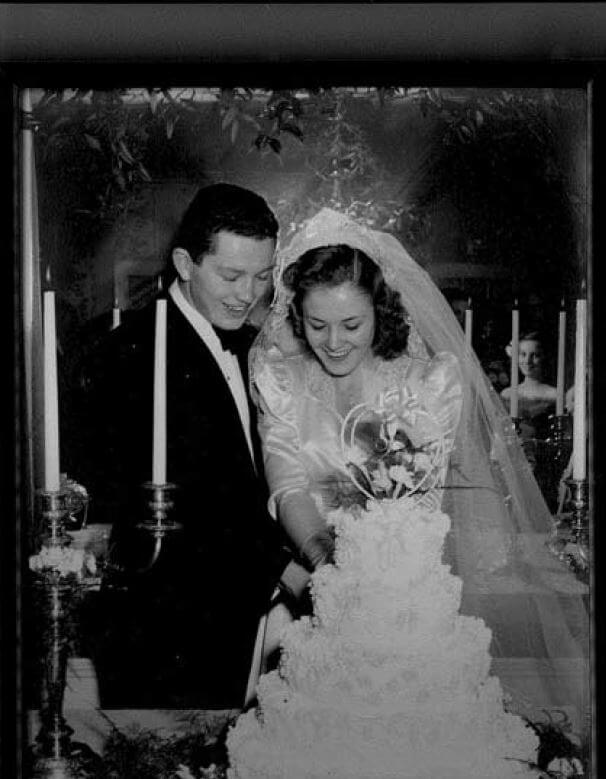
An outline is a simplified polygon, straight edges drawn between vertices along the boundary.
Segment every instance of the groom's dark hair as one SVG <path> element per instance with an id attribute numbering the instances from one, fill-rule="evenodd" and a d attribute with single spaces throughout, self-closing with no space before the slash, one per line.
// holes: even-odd
<path id="1" fill-rule="evenodd" d="M 248 189 L 235 185 L 222 182 L 200 188 L 188 207 L 172 242 L 171 249 L 181 248 L 186 250 L 194 262 L 200 263 L 204 255 L 213 251 L 215 238 L 219 232 L 224 231 L 261 240 L 267 238 L 277 239 L 278 223 L 271 209 L 263 197 Z"/>
<path id="2" fill-rule="evenodd" d="M 387 360 L 396 358 L 406 352 L 409 330 L 407 313 L 402 304 L 399 293 L 388 286 L 378 265 L 360 250 L 344 244 L 314 248 L 306 252 L 287 268 L 283 277 L 284 284 L 294 293 L 289 314 L 295 334 L 300 338 L 304 338 L 302 307 L 304 298 L 310 290 L 320 287 L 334 287 L 346 282 L 352 283 L 370 296 L 373 304 L 375 316 L 375 331 L 372 347 L 374 355 Z"/>

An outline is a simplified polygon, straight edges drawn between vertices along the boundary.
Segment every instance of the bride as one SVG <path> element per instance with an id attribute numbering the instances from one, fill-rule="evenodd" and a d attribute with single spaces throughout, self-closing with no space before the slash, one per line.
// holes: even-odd
<path id="1" fill-rule="evenodd" d="M 461 612 L 482 618 L 492 630 L 492 672 L 500 678 L 510 710 L 535 720 L 545 718 L 545 711 L 558 709 L 571 719 L 576 733 L 589 725 L 588 591 L 546 547 L 552 528 L 552 519 L 501 402 L 464 339 L 450 306 L 426 273 L 393 236 L 367 228 L 338 212 L 325 208 L 307 222 L 281 254 L 273 308 L 251 352 L 251 390 L 257 405 L 272 514 L 280 523 L 309 571 L 331 562 L 335 544 L 324 517 L 332 508 L 363 498 L 354 485 L 340 445 L 343 422 L 350 409 L 363 402 L 374 402 L 381 392 L 410 389 L 439 421 L 451 455 L 437 484 L 421 498 L 450 516 L 453 524 L 444 549 L 444 559 L 464 582 Z"/>

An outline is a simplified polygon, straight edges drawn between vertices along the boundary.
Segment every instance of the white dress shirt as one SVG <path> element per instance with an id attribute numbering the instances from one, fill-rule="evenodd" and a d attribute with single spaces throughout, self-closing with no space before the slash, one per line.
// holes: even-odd
<path id="1" fill-rule="evenodd" d="M 254 466 L 254 457 L 250 429 L 250 415 L 246 390 L 237 357 L 229 351 L 224 350 L 218 337 L 209 321 L 192 306 L 183 294 L 183 293 L 176 279 L 169 288 L 168 292 L 177 306 L 192 325 L 215 359 L 224 377 L 236 404 Z"/>

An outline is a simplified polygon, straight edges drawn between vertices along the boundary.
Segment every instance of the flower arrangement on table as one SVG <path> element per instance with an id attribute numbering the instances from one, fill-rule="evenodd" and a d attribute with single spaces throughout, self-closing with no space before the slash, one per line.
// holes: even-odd
<path id="1" fill-rule="evenodd" d="M 225 743 L 225 735 L 228 725 L 234 721 L 231 716 L 226 724 L 218 731 L 206 717 L 197 723 L 196 729 L 180 734 L 162 736 L 154 730 L 132 727 L 122 731 L 112 724 L 112 730 L 105 744 L 102 761 L 97 767 L 92 779 L 131 779 L 135 776 L 139 779 L 225 779 L 227 775 L 227 753 Z"/>
<path id="2" fill-rule="evenodd" d="M 82 549 L 75 549 L 69 546 L 51 546 L 43 545 L 38 553 L 29 557 L 29 568 L 35 573 L 43 575 L 54 575 L 60 579 L 70 579 L 75 583 L 80 583 L 89 576 L 96 576 L 97 572 L 96 560 L 94 555 Z"/>
<path id="3" fill-rule="evenodd" d="M 588 779 L 587 767 L 589 763 L 588 749 L 577 735 L 573 733 L 573 726 L 565 712 L 557 710 L 560 717 L 558 722 L 549 711 L 544 710 L 548 720 L 535 722 L 525 717 L 528 726 L 534 730 L 539 739 L 536 762 L 525 763 L 532 773 L 544 779 Z"/>
<path id="4" fill-rule="evenodd" d="M 421 405 L 416 397 L 406 387 L 381 394 L 375 407 L 364 402 L 353 408 L 344 420 L 341 435 L 342 450 L 351 479 L 361 493 L 374 500 L 393 500 L 426 491 L 435 485 L 442 467 L 445 463 L 449 448 L 437 422 Z"/>

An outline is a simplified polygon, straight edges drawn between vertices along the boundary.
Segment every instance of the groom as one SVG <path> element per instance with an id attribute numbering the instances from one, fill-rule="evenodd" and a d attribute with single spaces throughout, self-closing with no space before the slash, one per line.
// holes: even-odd
<path id="1" fill-rule="evenodd" d="M 151 476 L 155 301 L 111 333 L 107 343 L 86 371 L 86 406 L 94 434 L 90 444 L 94 465 L 82 479 L 89 489 L 96 512 L 93 522 L 112 522 L 111 559 L 123 573 L 122 587 L 106 587 L 89 613 L 90 650 L 96 667 L 102 708 L 241 708 L 244 702 L 259 619 L 267 611 L 277 584 L 285 594 L 298 596 L 307 584 L 308 573 L 292 560 L 278 525 L 269 517 L 252 404 L 247 394 L 247 354 L 256 331 L 245 322 L 253 306 L 270 291 L 278 225 L 263 197 L 240 187 L 222 183 L 200 189 L 187 210 L 173 242 L 172 260 L 177 275 L 167 292 L 167 481 L 176 483 L 175 507 L 169 516 L 183 525 L 164 539 L 159 559 L 148 571 L 143 570 L 152 554 L 153 539 L 136 524 L 149 517 L 141 487 Z"/>

